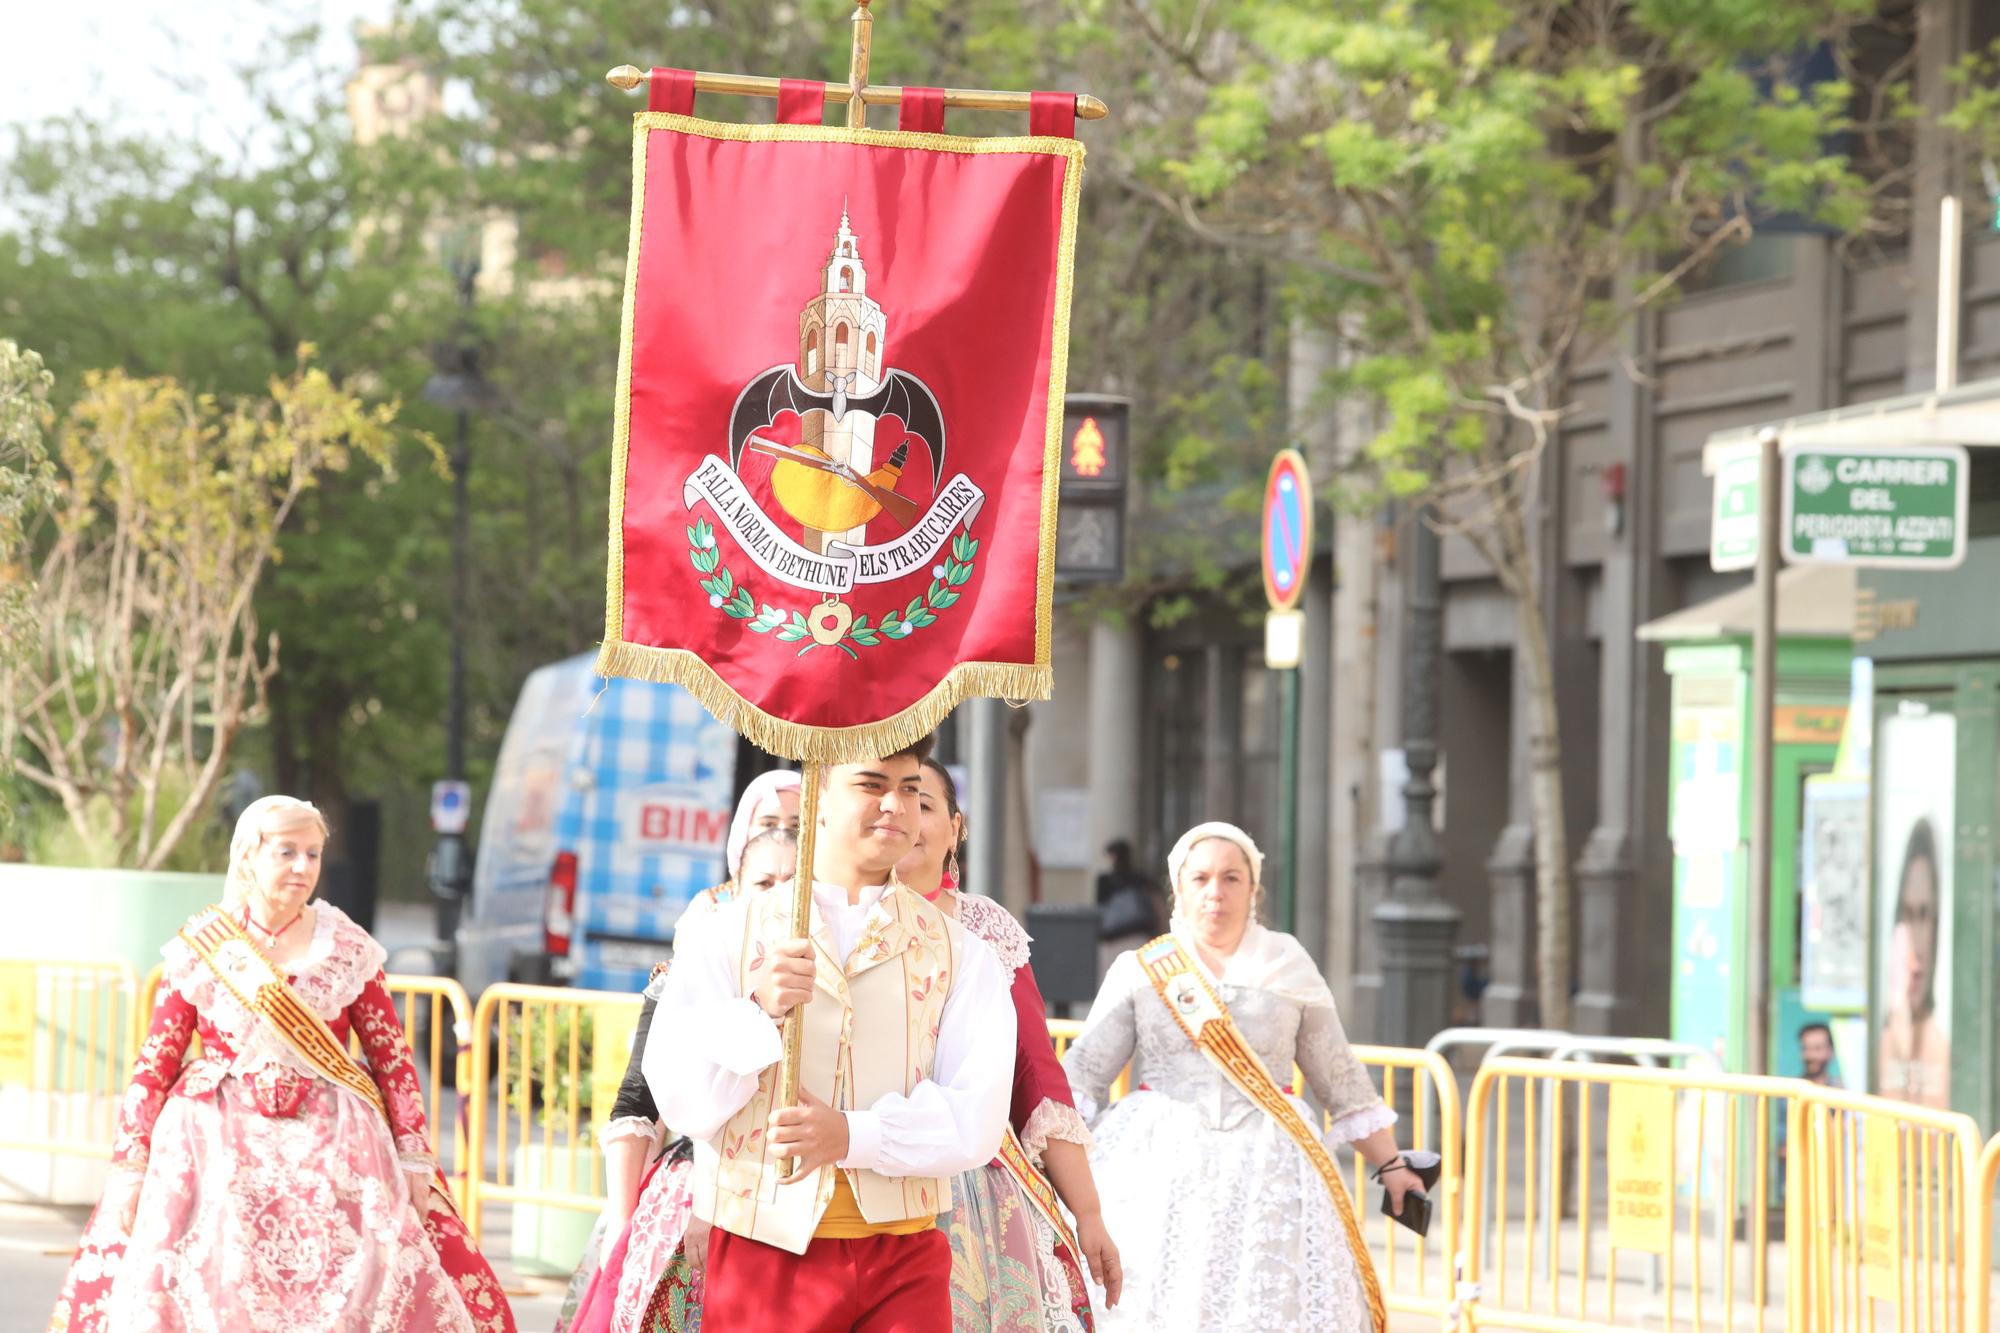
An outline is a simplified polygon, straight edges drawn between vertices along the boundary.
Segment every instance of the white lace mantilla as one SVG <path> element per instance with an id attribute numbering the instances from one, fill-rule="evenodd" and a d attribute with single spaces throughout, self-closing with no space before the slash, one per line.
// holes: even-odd
<path id="1" fill-rule="evenodd" d="M 958 896 L 959 919 L 962 926 L 991 946 L 1010 975 L 1029 965 L 1031 938 L 1011 913 L 994 899 L 964 893 Z"/>
<path id="2" fill-rule="evenodd" d="M 1044 1098 L 1030 1115 L 1020 1135 L 1022 1147 L 1033 1164 L 1041 1167 L 1048 1143 L 1053 1139 L 1073 1143 L 1088 1149 L 1093 1141 L 1084 1119 L 1076 1109 L 1052 1098 Z"/>

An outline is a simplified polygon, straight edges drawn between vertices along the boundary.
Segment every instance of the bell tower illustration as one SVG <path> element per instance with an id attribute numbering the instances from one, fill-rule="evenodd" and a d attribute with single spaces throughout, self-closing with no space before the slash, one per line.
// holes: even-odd
<path id="1" fill-rule="evenodd" d="M 886 317 L 881 307 L 867 295 L 867 272 L 844 204 L 832 249 L 822 269 L 821 291 L 807 302 L 800 314 L 797 373 L 800 381 L 811 391 L 835 395 L 836 411 L 812 410 L 802 420 L 802 444 L 865 476 L 875 468 L 875 417 L 867 412 L 839 410 L 847 399 L 871 394 L 881 387 L 886 354 Z M 805 531 L 805 546 L 822 552 L 830 540 L 860 544 L 865 538 L 865 525 L 838 532 Z M 821 484 L 831 487 L 841 483 L 827 476 Z"/>

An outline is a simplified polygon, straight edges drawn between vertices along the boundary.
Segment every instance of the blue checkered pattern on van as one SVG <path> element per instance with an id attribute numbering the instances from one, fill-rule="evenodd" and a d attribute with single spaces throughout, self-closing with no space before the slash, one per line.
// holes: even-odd
<path id="1" fill-rule="evenodd" d="M 605 679 L 579 731 L 569 770 L 569 786 L 556 827 L 557 848 L 575 852 L 578 858 L 577 937 L 572 944 L 577 986 L 635 990 L 643 986 L 652 963 L 664 956 L 673 924 L 693 896 L 724 878 L 722 841 L 732 805 L 737 737 L 679 687 L 622 679 Z M 669 803 L 677 810 L 701 810 L 712 848 L 663 847 L 639 837 L 640 808 L 650 800 Z M 599 939 L 604 935 L 656 945 L 650 950 Z"/>

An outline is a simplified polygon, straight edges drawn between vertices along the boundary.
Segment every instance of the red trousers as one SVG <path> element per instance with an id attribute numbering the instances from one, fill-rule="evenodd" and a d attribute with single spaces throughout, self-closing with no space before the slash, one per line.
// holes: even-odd
<path id="1" fill-rule="evenodd" d="M 940 1228 L 906 1236 L 882 1235 L 850 1240 L 814 1239 L 803 1256 L 717 1229 L 712 1231 L 708 1247 L 702 1317 L 704 1333 L 950 1333 L 952 1326 L 950 1286 L 951 1254 L 948 1238 Z"/>

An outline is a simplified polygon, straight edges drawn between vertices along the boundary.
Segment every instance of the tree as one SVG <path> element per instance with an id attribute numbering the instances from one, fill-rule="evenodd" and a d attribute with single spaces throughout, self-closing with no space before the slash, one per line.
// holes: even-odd
<path id="1" fill-rule="evenodd" d="M 1571 857 L 1562 815 L 1562 754 L 1553 665 L 1530 521 L 1538 468 L 1567 411 L 1570 371 L 1619 351 L 1637 314 L 1670 298 L 1683 280 L 1777 214 L 1859 238 L 1896 229 L 1903 177 L 1862 155 L 1907 116 L 1897 67 L 1870 81 L 1867 0 L 1642 0 L 1617 5 L 1550 0 L 1452 0 L 1437 4 L 1272 0 L 1221 7 L 1168 0 L 1105 20 L 1133 46 L 1150 51 L 1158 106 L 1194 105 L 1187 151 L 1168 144 L 1132 169 L 1187 226 L 1283 264 L 1299 304 L 1348 338 L 1355 359 L 1333 388 L 1376 403 L 1380 428 L 1343 484 L 1363 506 L 1398 498 L 1426 508 L 1436 526 L 1471 543 L 1513 599 L 1530 695 L 1529 729 L 1536 842 L 1541 1021 L 1558 1029 L 1569 1023 Z M 1812 81 L 1804 54 L 1831 54 L 1839 76 Z"/>
<path id="2" fill-rule="evenodd" d="M 253 599 L 288 517 L 321 476 L 344 472 L 356 458 L 387 468 L 396 453 L 395 404 L 370 407 L 306 362 L 304 353 L 293 375 L 270 383 L 268 397 L 226 405 L 165 378 L 139 379 L 117 370 L 91 373 L 62 430 L 46 546 L 27 597 L 43 638 L 0 674 L 0 733 L 13 739 L 16 772 L 58 799 L 77 833 L 114 863 L 157 869 L 210 804 L 236 739 L 262 709 L 278 663 L 278 636 L 261 634 Z"/>
<path id="3" fill-rule="evenodd" d="M 27 657 L 40 639 L 28 575 L 33 553 L 28 540 L 29 519 L 53 496 L 52 471 L 43 439 L 50 413 L 48 398 L 53 379 L 38 354 L 9 340 L 0 340 L 0 674 Z M 0 835 L 8 832 L 15 818 L 9 783 L 0 783 Z M 11 738 L 0 717 L 0 756 L 11 752 Z"/>

